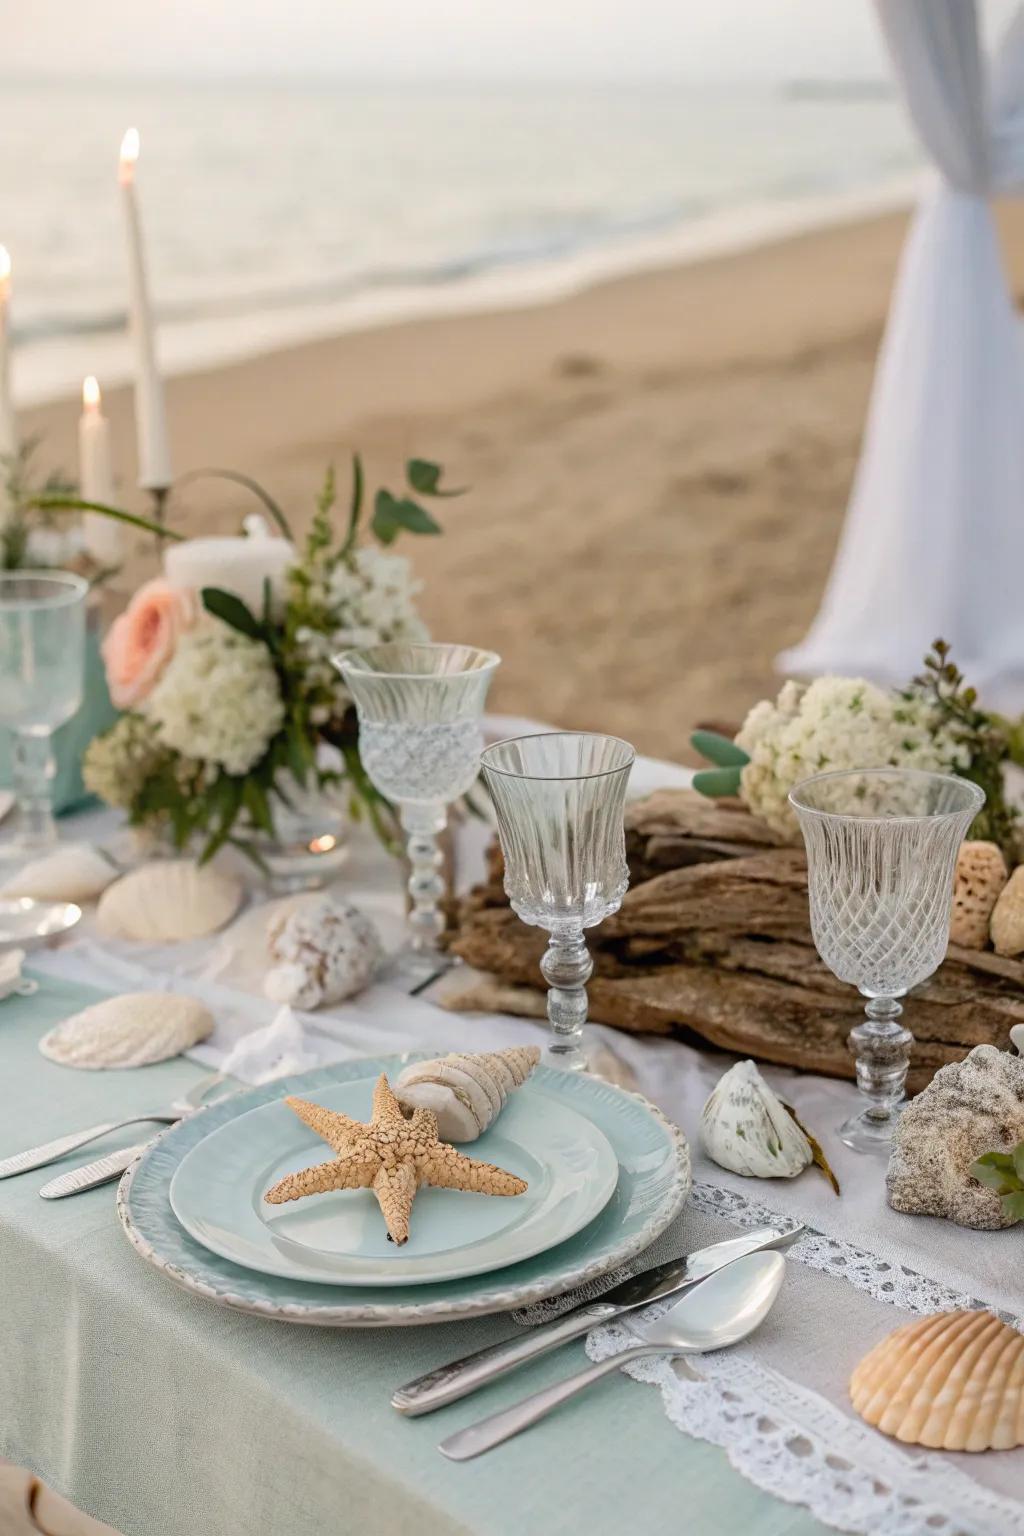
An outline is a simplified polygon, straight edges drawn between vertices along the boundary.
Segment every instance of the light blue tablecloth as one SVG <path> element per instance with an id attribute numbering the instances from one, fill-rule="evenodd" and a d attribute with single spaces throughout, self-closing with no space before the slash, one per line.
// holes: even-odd
<path id="1" fill-rule="evenodd" d="M 655 1390 L 615 1377 L 497 1452 L 466 1465 L 449 1464 L 434 1449 L 442 1435 L 579 1366 L 583 1346 L 573 1345 L 470 1400 L 424 1419 L 403 1421 L 388 1406 L 392 1387 L 444 1360 L 508 1335 L 516 1326 L 504 1317 L 433 1328 L 348 1333 L 261 1322 L 214 1307 L 175 1288 L 131 1250 L 116 1221 L 112 1187 L 50 1205 L 36 1197 L 52 1168 L 0 1183 L 0 1455 L 29 1468 L 87 1512 L 131 1536 L 433 1536 L 643 1536 L 681 1531 L 693 1536 L 805 1536 L 824 1529 L 806 1513 L 761 1494 L 731 1470 L 722 1451 L 684 1437 L 666 1420 Z M 36 998 L 0 1002 L 0 1156 L 122 1112 L 161 1108 L 196 1081 L 201 1071 L 183 1059 L 134 1072 L 90 1073 L 57 1067 L 40 1056 L 35 1045 L 46 1027 L 95 998 L 80 987 L 45 979 Z M 708 1241 L 706 1221 L 693 1214 L 692 1241 Z"/>

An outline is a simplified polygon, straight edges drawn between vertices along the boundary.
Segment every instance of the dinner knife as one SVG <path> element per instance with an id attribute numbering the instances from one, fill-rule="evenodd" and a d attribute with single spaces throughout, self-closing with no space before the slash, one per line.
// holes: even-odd
<path id="1" fill-rule="evenodd" d="M 40 1188 L 39 1193 L 43 1199 L 57 1199 L 76 1194 L 110 1182 L 119 1177 L 150 1143 L 144 1142 L 111 1153 L 75 1169 L 61 1174 Z"/>
<path id="2" fill-rule="evenodd" d="M 771 1227 L 759 1228 L 699 1250 L 683 1258 L 651 1268 L 619 1284 L 595 1302 L 578 1307 L 554 1321 L 524 1331 L 522 1335 L 468 1355 L 437 1368 L 399 1388 L 391 1398 L 392 1407 L 407 1417 L 420 1416 L 456 1401 L 565 1342 L 581 1336 L 594 1327 L 659 1300 L 675 1296 L 741 1256 L 765 1249 L 786 1249 L 806 1230 L 801 1224 L 784 1231 Z"/>

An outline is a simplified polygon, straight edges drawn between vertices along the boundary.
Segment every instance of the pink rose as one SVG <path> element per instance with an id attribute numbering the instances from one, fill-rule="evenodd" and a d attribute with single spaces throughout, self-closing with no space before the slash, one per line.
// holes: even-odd
<path id="1" fill-rule="evenodd" d="M 103 642 L 102 651 L 111 700 L 117 708 L 126 709 L 136 706 L 149 694 L 174 652 L 179 637 L 195 623 L 198 611 L 195 595 L 191 591 L 175 587 L 158 577 L 140 588 L 124 611 L 111 626 Z"/>

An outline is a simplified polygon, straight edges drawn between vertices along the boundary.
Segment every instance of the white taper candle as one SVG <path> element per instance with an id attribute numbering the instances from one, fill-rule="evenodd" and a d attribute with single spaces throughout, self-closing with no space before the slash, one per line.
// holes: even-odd
<path id="1" fill-rule="evenodd" d="M 130 325 L 136 351 L 135 404 L 140 488 L 161 489 L 169 486 L 172 477 L 162 379 L 157 364 L 154 323 L 150 304 L 135 181 L 135 169 L 139 154 L 140 142 L 138 131 L 131 127 L 124 135 L 120 151 L 119 176 L 125 216 L 128 252 Z"/>
<path id="2" fill-rule="evenodd" d="M 10 469 L 10 460 L 17 450 L 17 434 L 10 376 L 10 335 L 11 259 L 6 248 L 0 245 L 0 462 L 0 526 L 7 521 L 10 511 L 7 483 Z"/>
<path id="3" fill-rule="evenodd" d="M 83 409 L 79 424 L 79 483 L 81 499 L 108 505 L 113 504 L 114 488 L 111 454 L 110 424 L 102 412 L 100 388 L 95 377 L 89 375 L 83 383 Z M 85 513 L 83 520 L 83 535 L 86 550 L 98 563 L 105 566 L 117 564 L 123 556 L 122 528 L 115 520 L 95 513 Z"/>

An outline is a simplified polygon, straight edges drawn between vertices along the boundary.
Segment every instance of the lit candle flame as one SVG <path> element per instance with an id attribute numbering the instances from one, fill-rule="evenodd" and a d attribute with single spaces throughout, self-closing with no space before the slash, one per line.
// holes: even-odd
<path id="1" fill-rule="evenodd" d="M 101 393 L 97 378 L 93 376 L 88 376 L 84 379 L 82 390 L 83 409 L 88 412 L 99 413 L 101 405 Z"/>
<path id="2" fill-rule="evenodd" d="M 140 153 L 140 136 L 137 128 L 131 126 L 124 134 L 120 149 L 119 174 L 122 184 L 130 183 L 134 178 L 134 169 Z"/>
<path id="3" fill-rule="evenodd" d="M 10 254 L 5 246 L 0 245 L 0 291 L 5 294 L 9 286 L 12 269 L 12 264 Z"/>

